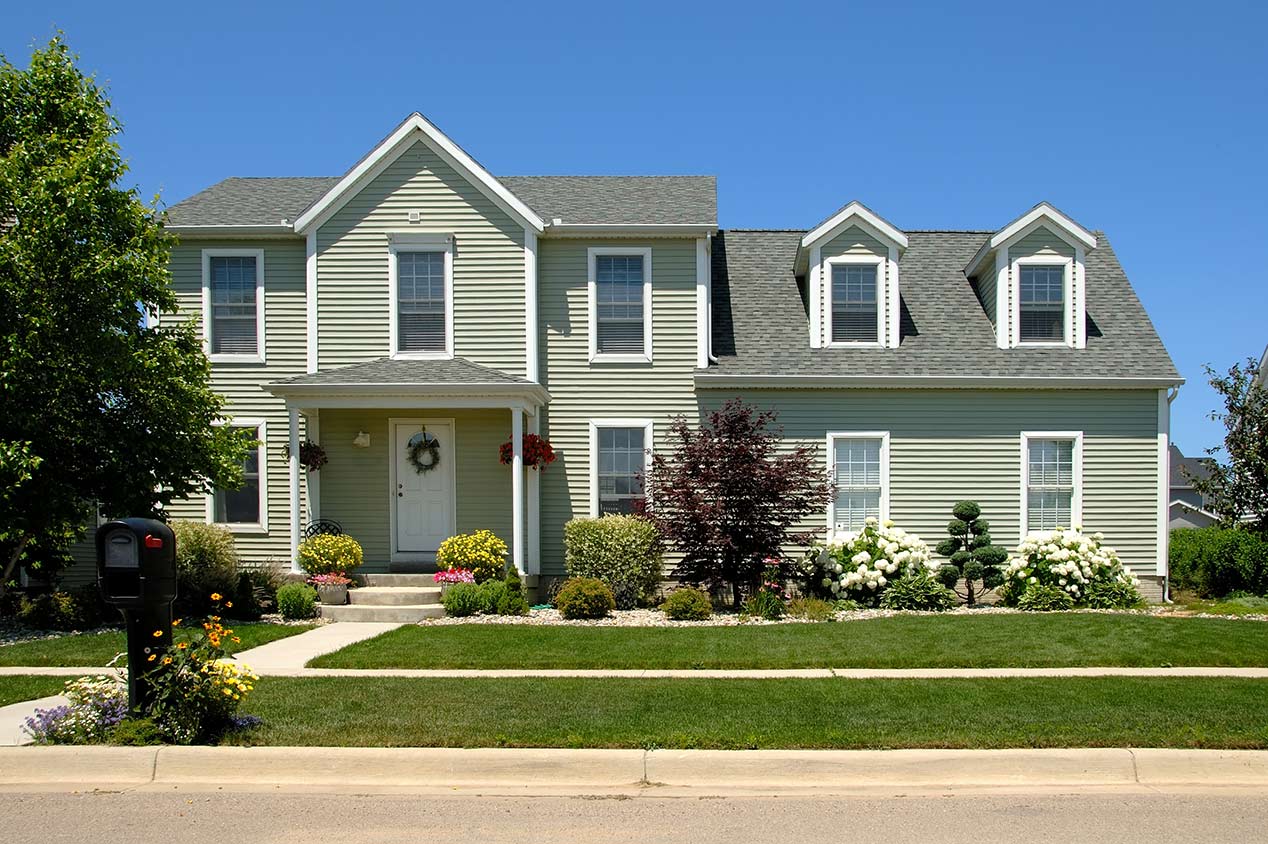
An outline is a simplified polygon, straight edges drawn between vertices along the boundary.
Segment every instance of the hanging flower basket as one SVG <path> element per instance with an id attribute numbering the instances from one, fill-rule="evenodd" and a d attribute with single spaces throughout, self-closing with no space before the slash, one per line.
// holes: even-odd
<path id="1" fill-rule="evenodd" d="M 329 461 L 323 448 L 318 444 L 310 440 L 304 440 L 300 445 L 299 462 L 306 472 L 316 472 Z M 288 443 L 284 447 L 285 459 L 290 460 L 290 447 Z"/>
<path id="2" fill-rule="evenodd" d="M 548 465 L 556 460 L 556 455 L 549 441 L 536 434 L 524 434 L 522 444 L 523 463 L 528 468 L 544 470 Z M 513 463 L 513 443 L 509 439 L 499 447 L 499 459 L 501 463 L 508 465 Z"/>

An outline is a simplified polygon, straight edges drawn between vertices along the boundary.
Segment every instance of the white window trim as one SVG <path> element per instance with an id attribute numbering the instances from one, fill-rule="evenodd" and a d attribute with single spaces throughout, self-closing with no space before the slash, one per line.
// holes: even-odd
<path id="1" fill-rule="evenodd" d="M 654 446 L 654 421 L 646 418 L 591 418 L 589 422 L 589 444 L 590 516 L 596 519 L 599 515 L 598 465 L 599 444 L 598 439 L 599 430 L 603 428 L 643 428 L 645 448 L 644 463 L 644 474 L 650 471 L 652 454 Z M 646 489 L 644 489 L 644 498 L 648 497 Z"/>
<path id="2" fill-rule="evenodd" d="M 1072 258 L 1059 256 L 1036 256 L 1015 257 L 1011 262 L 1011 297 L 1010 295 L 1012 345 L 1024 347 L 1073 347 L 1072 334 L 1074 321 L 1073 282 L 1073 270 L 1074 262 Z M 1061 341 L 1023 341 L 1020 337 L 1020 271 L 1023 266 L 1063 266 L 1063 336 Z"/>
<path id="3" fill-rule="evenodd" d="M 208 248 L 201 251 L 203 331 L 204 351 L 212 363 L 247 363 L 262 364 L 266 362 L 264 255 L 264 249 Z M 257 353 L 212 353 L 212 307 L 210 266 L 212 257 L 254 257 L 256 264 L 256 327 Z"/>
<path id="4" fill-rule="evenodd" d="M 824 308 L 826 341 L 826 347 L 882 348 L 887 345 L 886 319 L 887 313 L 887 274 L 888 256 L 856 254 L 846 254 L 824 258 L 822 276 L 826 303 Z M 833 282 L 832 277 L 834 265 L 873 265 L 876 269 L 877 288 L 876 292 L 877 306 L 877 341 L 852 341 L 836 340 L 833 336 Z"/>
<path id="5" fill-rule="evenodd" d="M 588 354 L 590 363 L 651 363 L 653 359 L 652 346 L 653 331 L 652 292 L 652 249 L 648 247 L 588 247 L 587 254 Z M 640 354 L 600 354 L 597 349 L 597 291 L 596 268 L 598 256 L 627 256 L 640 255 L 643 260 L 643 302 L 644 352 Z"/>
<path id="6" fill-rule="evenodd" d="M 228 421 L 221 420 L 213 423 L 218 426 L 225 425 L 236 428 L 258 428 L 259 478 L 259 505 L 260 521 L 256 523 L 216 523 L 215 518 L 215 492 L 208 493 L 205 497 L 205 519 L 208 524 L 220 524 L 234 533 L 253 534 L 268 533 L 268 480 L 267 476 L 268 458 L 267 421 L 262 418 L 235 417 Z"/>
<path id="7" fill-rule="evenodd" d="M 454 285 L 453 281 L 454 237 L 451 233 L 410 233 L 389 233 L 388 258 L 389 320 L 389 355 L 390 359 L 445 360 L 454 358 Z M 444 351 L 399 351 L 397 256 L 399 252 L 438 252 L 444 253 L 445 347 Z"/>
<path id="8" fill-rule="evenodd" d="M 889 518 L 890 502 L 890 431 L 836 431 L 826 433 L 826 459 L 828 476 L 835 486 L 835 439 L 881 439 L 880 458 L 881 487 L 880 508 L 880 517 L 882 521 Z M 827 510 L 827 528 L 829 535 L 835 532 L 835 520 L 836 498 L 835 491 L 829 500 Z"/>
<path id="9" fill-rule="evenodd" d="M 1072 465 L 1073 489 L 1071 503 L 1071 524 L 1062 527 L 1070 528 L 1082 525 L 1083 485 L 1083 443 L 1084 433 L 1080 431 L 1022 431 L 1020 437 L 1020 536 L 1023 540 L 1029 534 L 1028 517 L 1029 462 L 1029 443 L 1031 439 L 1073 440 Z"/>

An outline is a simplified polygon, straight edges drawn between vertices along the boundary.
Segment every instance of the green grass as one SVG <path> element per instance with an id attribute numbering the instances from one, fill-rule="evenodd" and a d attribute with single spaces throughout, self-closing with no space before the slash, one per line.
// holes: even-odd
<path id="1" fill-rule="evenodd" d="M 963 748 L 1140 746 L 1230 748 L 1268 748 L 1268 681 L 1224 678 L 1167 679 L 1115 678 L 895 680 L 538 679 L 263 678 L 243 710 L 264 717 L 264 726 L 230 740 L 237 743 L 278 745 L 629 748 Z"/>
<path id="2" fill-rule="evenodd" d="M 1175 596 L 1177 605 L 1188 611 L 1208 614 L 1236 616 L 1251 615 L 1268 615 L 1268 597 L 1245 595 L 1220 599 L 1201 599 L 1191 593 L 1181 592 Z"/>
<path id="3" fill-rule="evenodd" d="M 66 635 L 55 638 L 0 646 L 0 666 L 103 666 L 119 653 L 126 650 L 126 634 L 119 629 L 99 632 Z M 241 640 L 241 644 L 227 643 L 231 652 L 241 651 L 312 629 L 311 625 L 283 625 L 267 623 L 231 622 L 227 624 Z"/>
<path id="4" fill-rule="evenodd" d="M 65 681 L 70 678 L 60 677 L 38 676 L 0 676 L 0 706 L 4 706 L 60 693 L 64 687 Z"/>
<path id="5" fill-rule="evenodd" d="M 1097 614 L 1001 614 L 969 616 L 906 616 L 846 622 L 729 627 L 631 628 L 501 625 L 407 626 L 315 659 L 309 665 L 334 668 L 534 668 L 687 669 L 836 667 L 840 668 L 1122 666 L 1268 666 L 1268 624 L 1207 619 Z"/>

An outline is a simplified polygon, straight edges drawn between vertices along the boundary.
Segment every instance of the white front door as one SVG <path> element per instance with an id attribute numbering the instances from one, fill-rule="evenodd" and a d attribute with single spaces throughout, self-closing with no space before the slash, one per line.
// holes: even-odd
<path id="1" fill-rule="evenodd" d="M 392 420 L 393 464 L 392 480 L 393 522 L 393 555 L 395 559 L 432 561 L 440 543 L 455 533 L 454 470 L 454 425 L 452 420 L 417 419 L 413 420 Z M 435 467 L 421 472 L 418 463 Z M 420 443 L 428 446 L 415 450 Z"/>

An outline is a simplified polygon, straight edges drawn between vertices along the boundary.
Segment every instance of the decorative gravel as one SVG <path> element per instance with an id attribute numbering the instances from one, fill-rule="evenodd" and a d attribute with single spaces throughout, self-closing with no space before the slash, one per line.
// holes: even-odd
<path id="1" fill-rule="evenodd" d="M 488 624 L 595 627 L 691 627 L 822 623 L 803 618 L 789 617 L 774 621 L 721 611 L 705 621 L 674 621 L 658 610 L 651 609 L 617 610 L 604 619 L 586 620 L 566 620 L 557 609 L 532 609 L 527 616 L 480 615 L 457 618 L 453 617 L 431 618 L 417 622 L 421 626 L 441 626 L 471 624 Z M 963 607 L 941 612 L 925 612 L 872 609 L 838 611 L 830 621 L 842 622 L 886 618 L 905 615 L 995 615 L 1022 614 L 1021 610 L 1003 607 L 984 606 L 971 608 Z M 1068 612 L 1085 613 L 1216 618 L 1232 620 L 1268 621 L 1268 615 L 1231 616 L 1200 613 L 1178 613 L 1172 607 L 1158 606 L 1140 610 L 1112 610 L 1082 609 Z"/>

